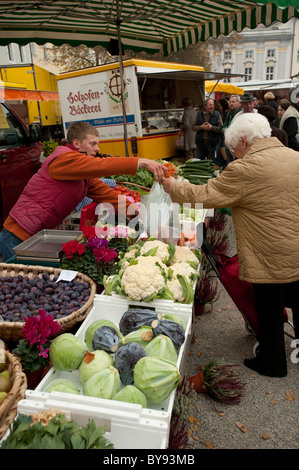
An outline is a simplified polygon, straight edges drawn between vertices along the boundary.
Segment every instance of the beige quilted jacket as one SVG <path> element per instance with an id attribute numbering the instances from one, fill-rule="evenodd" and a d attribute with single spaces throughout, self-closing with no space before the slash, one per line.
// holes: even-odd
<path id="1" fill-rule="evenodd" d="M 252 283 L 284 283 L 299 280 L 299 153 L 286 147 L 275 137 L 261 139 L 254 143 L 243 158 L 230 163 L 220 175 L 202 186 L 185 183 L 174 182 L 171 187 L 170 194 L 173 201 L 181 204 L 186 203 L 202 203 L 204 208 L 211 208 L 230 207 L 236 234 L 238 256 L 240 268 L 239 278 Z"/>

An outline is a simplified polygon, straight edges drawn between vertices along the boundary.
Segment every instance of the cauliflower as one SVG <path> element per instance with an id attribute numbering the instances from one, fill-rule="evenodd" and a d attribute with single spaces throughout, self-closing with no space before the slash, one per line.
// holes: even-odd
<path id="1" fill-rule="evenodd" d="M 137 257 L 136 260 L 139 264 L 150 264 L 155 265 L 156 263 L 160 263 L 159 264 L 166 274 L 168 271 L 168 267 L 162 262 L 160 257 L 156 256 L 144 256 L 141 255 Z"/>
<path id="2" fill-rule="evenodd" d="M 120 270 L 119 268 L 119 273 L 121 273 L 128 267 L 130 262 L 137 256 L 138 256 L 139 250 L 139 248 L 135 247 L 131 249 L 130 249 L 127 251 L 119 262 L 118 265 L 119 263 Z"/>
<path id="3" fill-rule="evenodd" d="M 181 285 L 177 278 L 176 279 L 168 280 L 167 281 L 166 285 L 167 289 L 171 292 L 173 299 L 174 300 L 178 302 L 182 303 L 186 300 L 185 299 L 182 286 Z"/>
<path id="4" fill-rule="evenodd" d="M 182 303 L 186 303 L 188 304 L 192 302 L 194 297 L 193 290 L 190 282 L 184 275 L 177 274 L 177 278 L 173 279 L 168 279 L 166 283 L 166 288 L 164 291 L 163 299 L 171 299 L 178 302 Z"/>
<path id="5" fill-rule="evenodd" d="M 171 245 L 163 242 L 159 240 L 148 240 L 142 246 L 140 251 L 140 255 L 144 255 L 150 251 L 151 249 L 153 256 L 159 257 L 161 261 L 165 264 L 166 264 L 170 261 L 172 257 L 174 252 Z"/>
<path id="6" fill-rule="evenodd" d="M 109 275 L 111 276 L 104 275 L 103 278 L 103 284 L 105 292 L 105 296 L 106 295 L 118 294 L 121 289 L 120 284 L 120 275 L 116 274 L 114 275 Z"/>
<path id="7" fill-rule="evenodd" d="M 139 259 L 137 264 L 133 264 L 127 267 L 123 273 L 121 280 L 121 286 L 126 295 L 133 300 L 150 300 L 159 296 L 160 291 L 165 288 L 165 277 L 164 277 L 160 267 L 156 265 L 151 261 L 146 260 L 147 257 L 139 257 L 144 258 L 140 263 Z"/>
<path id="8" fill-rule="evenodd" d="M 171 279 L 177 279 L 177 274 L 183 275 L 187 277 L 187 279 L 194 281 L 198 275 L 196 269 L 186 262 L 178 262 L 173 264 L 172 264 L 170 270 L 171 268 L 172 274 Z"/>
<path id="9" fill-rule="evenodd" d="M 191 262 L 196 263 L 196 266 L 200 265 L 199 264 L 199 260 L 196 254 L 190 248 L 183 246 L 176 246 L 174 256 L 171 262 L 171 266 L 175 263 L 182 262 Z"/>

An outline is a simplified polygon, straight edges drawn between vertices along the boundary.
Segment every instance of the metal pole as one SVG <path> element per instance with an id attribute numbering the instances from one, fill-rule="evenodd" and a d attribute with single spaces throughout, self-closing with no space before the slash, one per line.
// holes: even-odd
<path id="1" fill-rule="evenodd" d="M 118 19 L 116 23 L 117 27 L 118 42 L 119 62 L 120 73 L 121 83 L 121 93 L 122 107 L 123 115 L 124 131 L 124 135 L 125 147 L 126 157 L 129 157 L 128 143 L 127 126 L 127 119 L 125 106 L 124 85 L 124 76 L 122 58 L 122 54 L 121 33 L 120 27 L 121 21 L 119 20 Z M 119 5 L 117 1 L 117 15 L 119 19 L 119 14 L 118 7 Z"/>

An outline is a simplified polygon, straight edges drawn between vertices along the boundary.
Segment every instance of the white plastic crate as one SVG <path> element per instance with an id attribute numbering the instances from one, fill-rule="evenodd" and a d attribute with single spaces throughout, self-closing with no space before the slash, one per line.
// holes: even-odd
<path id="1" fill-rule="evenodd" d="M 177 311 L 188 311 L 191 316 L 192 314 L 193 306 L 194 302 L 187 304 L 178 302 L 168 299 L 157 298 L 148 302 L 143 302 L 142 305 L 157 309 L 161 308 L 164 309 L 168 309 L 168 311 L 175 313 Z M 105 295 L 105 290 L 103 290 L 100 296 L 111 297 L 117 300 L 128 301 L 132 304 L 139 304 L 141 302 L 128 299 L 126 296 L 118 294 L 113 294 L 110 296 Z M 193 282 L 193 292 L 195 296 L 196 285 L 198 278 Z M 199 277 L 201 267 L 201 263 L 199 263 L 197 269 L 198 275 Z"/>
<path id="2" fill-rule="evenodd" d="M 84 396 L 82 393 L 83 386 L 79 379 L 79 371 L 75 370 L 71 372 L 57 371 L 52 368 L 43 379 L 34 391 L 28 391 L 27 395 L 27 399 L 34 400 L 38 403 L 42 400 L 46 404 L 56 408 L 63 402 L 66 406 L 72 406 L 83 415 L 87 414 L 87 418 L 94 417 L 94 410 L 99 410 L 99 419 L 110 415 L 113 420 L 109 425 L 109 430 L 116 419 L 124 422 L 128 435 L 125 439 L 129 439 L 131 448 L 137 448 L 135 442 L 134 433 L 131 434 L 131 426 L 138 432 L 138 425 L 140 434 L 138 443 L 146 448 L 153 448 L 153 442 L 148 440 L 146 434 L 141 433 L 141 429 L 147 421 L 154 427 L 156 426 L 160 434 L 165 428 L 160 423 L 165 423 L 168 437 L 171 417 L 176 390 L 173 391 L 166 400 L 158 404 L 149 402 L 147 408 L 143 408 L 139 405 L 129 403 Z M 149 307 L 148 303 L 129 302 L 128 299 L 117 299 L 111 296 L 96 295 L 94 299 L 94 306 L 75 335 L 84 341 L 85 332 L 89 325 L 95 321 L 101 319 L 108 319 L 113 322 L 118 326 L 122 315 L 126 311 L 131 307 Z M 190 334 L 192 319 L 188 308 L 177 305 L 174 311 L 170 309 L 164 304 L 159 303 L 156 307 L 151 303 L 150 308 L 154 308 L 156 312 L 164 314 L 171 311 L 182 318 L 186 322 L 185 338 L 185 342 L 180 348 L 178 355 L 177 366 L 179 369 L 182 365 L 186 346 Z M 63 378 L 71 380 L 80 388 L 81 395 L 55 392 L 48 393 L 43 391 L 50 382 L 58 378 Z M 116 428 L 120 425 L 117 420 L 117 426 L 115 423 Z M 101 409 L 105 411 L 103 417 Z"/>
<path id="3" fill-rule="evenodd" d="M 25 399 L 19 401 L 18 406 L 18 413 L 29 415 L 42 411 L 53 409 L 57 409 L 64 413 L 67 419 L 73 420 L 80 426 L 85 426 L 92 418 L 97 426 L 105 426 L 106 430 L 105 437 L 113 444 L 115 449 L 166 449 L 168 445 L 169 429 L 167 422 L 160 420 L 155 416 L 156 412 L 152 410 L 153 420 L 150 413 L 143 417 L 141 405 L 134 405 L 129 403 L 119 402 L 111 400 L 101 400 L 101 407 L 95 400 L 90 397 L 79 396 L 77 400 L 73 401 L 70 394 L 55 392 L 50 394 L 28 390 Z"/>
<path id="4" fill-rule="evenodd" d="M 192 316 L 193 302 L 186 304 L 173 301 L 169 299 L 155 299 L 148 302 L 141 302 L 130 299 L 123 295 L 117 294 L 112 294 L 111 296 L 107 296 L 104 291 L 99 295 L 100 297 L 111 298 L 116 301 L 127 302 L 131 305 L 141 305 L 145 306 L 149 308 L 153 308 L 158 311 L 159 309 L 163 309 L 164 312 L 171 312 L 175 313 L 183 311 L 188 314 Z M 195 280 L 193 288 L 195 293 L 195 289 L 197 280 Z"/>

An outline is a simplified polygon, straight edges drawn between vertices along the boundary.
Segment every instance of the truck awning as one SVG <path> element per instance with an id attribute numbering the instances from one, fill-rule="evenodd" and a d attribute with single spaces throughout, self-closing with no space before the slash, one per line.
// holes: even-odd
<path id="1" fill-rule="evenodd" d="M 207 93 L 218 92 L 224 92 L 230 94 L 235 94 L 242 95 L 244 94 L 244 90 L 242 88 L 230 83 L 219 82 L 206 80 L 205 83 L 205 89 Z"/>
<path id="2" fill-rule="evenodd" d="M 206 72 L 203 70 L 171 70 L 159 71 L 147 70 L 145 71 L 137 68 L 136 75 L 140 77 L 157 78 L 165 79 L 188 80 L 198 81 L 199 80 L 220 80 L 224 78 L 237 77 L 244 76 L 244 74 L 234 74 L 215 72 Z"/>
<path id="3" fill-rule="evenodd" d="M 32 101 L 59 101 L 59 93 L 50 91 L 43 91 L 31 90 L 15 88 L 3 87 L 0 84 L 0 97 L 4 100 L 12 100 L 25 101 L 23 100 Z"/>

